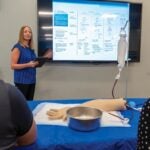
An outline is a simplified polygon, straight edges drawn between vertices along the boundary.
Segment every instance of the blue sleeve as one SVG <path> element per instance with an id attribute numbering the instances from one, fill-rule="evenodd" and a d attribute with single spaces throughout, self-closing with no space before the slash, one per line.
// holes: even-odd
<path id="1" fill-rule="evenodd" d="M 19 44 L 17 43 L 16 43 L 11 50 L 11 51 L 15 48 L 19 48 Z"/>

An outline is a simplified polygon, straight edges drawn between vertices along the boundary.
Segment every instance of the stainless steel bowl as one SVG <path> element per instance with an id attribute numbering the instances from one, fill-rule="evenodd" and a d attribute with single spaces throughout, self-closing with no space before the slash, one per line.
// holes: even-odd
<path id="1" fill-rule="evenodd" d="M 68 126 L 73 129 L 80 131 L 91 131 L 99 128 L 100 126 L 100 121 L 102 114 L 103 113 L 99 110 L 94 108 L 87 107 L 83 107 L 79 106 L 77 107 L 73 107 L 69 109 L 68 108 L 67 115 Z"/>

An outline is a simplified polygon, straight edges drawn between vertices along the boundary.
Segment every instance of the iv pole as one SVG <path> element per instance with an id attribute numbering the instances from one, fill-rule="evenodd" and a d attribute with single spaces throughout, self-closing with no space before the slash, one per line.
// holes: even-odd
<path id="1" fill-rule="evenodd" d="M 115 96 L 114 93 L 115 87 L 117 83 L 120 78 L 121 72 L 123 69 L 125 65 L 125 61 L 126 53 L 128 57 L 128 45 L 128 44 L 126 40 L 126 33 L 125 29 L 128 23 L 128 22 L 127 20 L 124 26 L 125 27 L 121 27 L 120 34 L 120 38 L 118 42 L 118 50 L 117 48 L 118 56 L 117 58 L 118 62 L 118 69 L 119 71 L 115 78 L 115 79 L 112 90 L 112 96 L 115 100 Z M 127 95 L 127 82 L 126 84 L 126 97 Z M 126 64 L 128 68 L 128 58 L 127 59 L 127 64 Z"/>

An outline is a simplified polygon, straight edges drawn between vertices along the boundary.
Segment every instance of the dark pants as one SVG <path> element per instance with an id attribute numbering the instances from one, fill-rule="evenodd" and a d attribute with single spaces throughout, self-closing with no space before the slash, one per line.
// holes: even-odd
<path id="1" fill-rule="evenodd" d="M 33 100 L 35 89 L 35 84 L 21 84 L 15 83 L 15 85 L 23 94 L 27 100 Z"/>

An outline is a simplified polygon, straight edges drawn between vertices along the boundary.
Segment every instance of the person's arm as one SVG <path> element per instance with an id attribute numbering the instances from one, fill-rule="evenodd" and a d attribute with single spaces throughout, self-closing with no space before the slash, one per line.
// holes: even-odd
<path id="1" fill-rule="evenodd" d="M 32 125 L 28 132 L 23 135 L 19 137 L 18 136 L 17 142 L 18 146 L 29 145 L 35 142 L 37 137 L 37 131 L 35 122 L 33 119 Z"/>
<path id="2" fill-rule="evenodd" d="M 53 50 L 50 49 L 46 50 L 46 51 L 43 56 L 44 57 L 49 59 L 52 58 L 52 51 Z"/>
<path id="3" fill-rule="evenodd" d="M 110 111 L 125 110 L 126 108 L 126 101 L 122 99 L 94 99 L 96 100 L 92 100 L 84 103 L 78 106 L 89 107 L 90 107 L 98 109 L 102 111 Z M 65 120 L 66 118 L 66 111 L 70 108 L 68 107 L 63 107 L 65 108 L 57 109 L 49 109 L 51 110 L 47 111 L 47 116 L 48 114 L 49 119 L 61 119 Z"/>
<path id="4" fill-rule="evenodd" d="M 16 130 L 17 136 L 17 145 L 19 146 L 32 144 L 36 140 L 37 136 L 37 131 L 35 122 L 33 116 L 32 112 L 29 108 L 27 104 L 27 102 L 25 98 L 21 92 L 15 87 L 10 85 L 9 90 L 10 101 L 12 113 L 12 119 Z"/>
<path id="5" fill-rule="evenodd" d="M 37 61 L 31 61 L 27 63 L 22 64 L 18 64 L 19 57 L 20 55 L 20 50 L 19 52 L 18 48 L 14 48 L 11 52 L 11 69 L 21 69 L 30 67 L 34 67 L 39 64 L 38 63 Z"/>
<path id="6" fill-rule="evenodd" d="M 92 107 L 103 111 L 113 111 L 122 110 L 126 109 L 126 101 L 121 98 L 119 99 L 100 99 L 92 100 L 82 104 L 82 106 L 88 107 Z"/>

